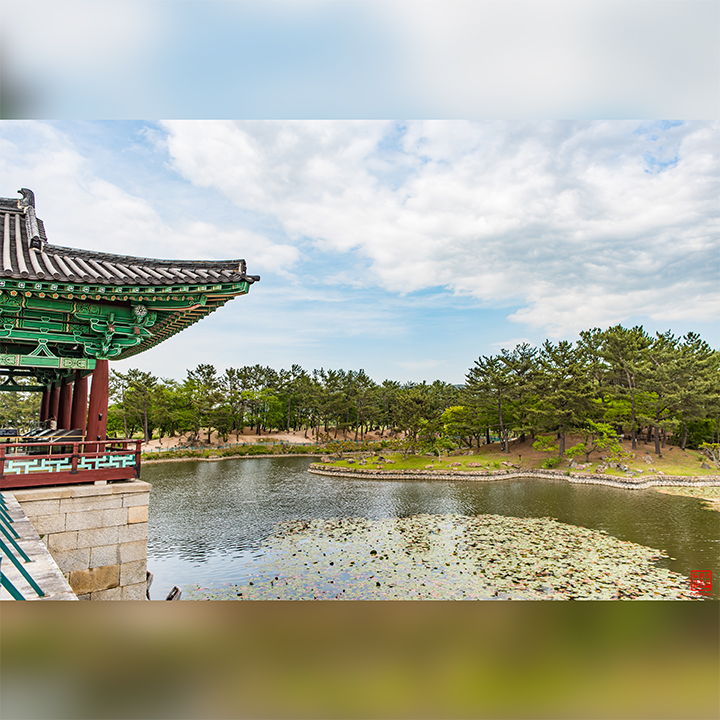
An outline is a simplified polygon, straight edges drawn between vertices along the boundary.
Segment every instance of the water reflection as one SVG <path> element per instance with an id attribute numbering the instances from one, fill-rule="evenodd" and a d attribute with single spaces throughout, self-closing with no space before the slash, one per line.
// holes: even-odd
<path id="1" fill-rule="evenodd" d="M 278 521 L 338 517 L 364 517 L 372 519 L 409 516 L 421 513 L 475 515 L 484 513 L 520 517 L 554 517 L 562 522 L 604 531 L 618 538 L 667 551 L 674 560 L 664 561 L 663 566 L 689 576 L 692 569 L 709 569 L 719 578 L 720 514 L 704 510 L 697 499 L 664 495 L 651 490 L 627 491 L 603 486 L 575 485 L 559 480 L 511 480 L 492 483 L 352 480 L 307 474 L 310 458 L 269 458 L 212 462 L 164 463 L 143 468 L 143 478 L 152 484 L 147 566 L 155 574 L 154 596 L 161 598 L 174 584 L 245 582 L 252 574 L 252 561 L 264 556 L 263 545 Z"/>

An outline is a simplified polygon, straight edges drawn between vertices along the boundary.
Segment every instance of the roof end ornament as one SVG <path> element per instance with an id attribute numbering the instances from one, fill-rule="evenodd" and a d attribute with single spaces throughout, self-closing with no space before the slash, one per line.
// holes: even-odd
<path id="1" fill-rule="evenodd" d="M 35 199 L 34 192 L 27 188 L 22 188 L 16 192 L 22 194 L 22 198 L 18 200 L 18 204 L 20 208 L 25 208 L 30 207 L 35 208 Z"/>
<path id="2" fill-rule="evenodd" d="M 251 284 L 260 280 L 260 275 L 247 275 L 247 267 L 245 259 L 240 260 L 238 271 L 245 280 Z"/>
<path id="3" fill-rule="evenodd" d="M 18 192 L 23 196 L 18 201 L 18 206 L 24 210 L 29 247 L 42 252 L 44 244 L 35 212 L 35 199 L 34 192 L 27 188 L 21 188 Z"/>

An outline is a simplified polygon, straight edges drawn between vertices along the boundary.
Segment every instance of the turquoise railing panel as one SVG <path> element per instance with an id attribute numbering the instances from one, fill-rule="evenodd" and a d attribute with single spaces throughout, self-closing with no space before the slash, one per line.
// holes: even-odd
<path id="1" fill-rule="evenodd" d="M 55 458 L 45 456 L 43 457 L 31 458 L 25 457 L 21 459 L 5 458 L 5 475 L 12 474 L 49 473 L 54 472 L 66 472 L 72 470 L 72 458 Z"/>
<path id="2" fill-rule="evenodd" d="M 92 457 L 83 457 L 79 458 L 77 466 L 78 470 L 90 470 L 107 469 L 111 468 L 115 469 L 128 468 L 134 467 L 136 462 L 134 454 L 125 454 L 121 455 L 111 455 L 94 458 Z"/>
<path id="3" fill-rule="evenodd" d="M 139 476 L 140 455 L 140 441 L 111 441 L 91 442 L 85 441 L 65 444 L 57 443 L 28 443 L 0 444 L 0 482 L 4 488 L 28 487 L 33 485 L 54 484 L 51 478 L 58 476 L 57 483 L 101 481 L 107 479 L 128 479 Z"/>

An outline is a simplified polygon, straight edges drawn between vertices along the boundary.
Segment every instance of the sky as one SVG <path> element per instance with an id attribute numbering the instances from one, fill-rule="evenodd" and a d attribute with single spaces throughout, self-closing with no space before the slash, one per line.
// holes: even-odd
<path id="1" fill-rule="evenodd" d="M 142 2 L 52 3 L 23 0 L 3 10 L 3 119 L 0 123 L 0 196 L 13 197 L 18 187 L 32 188 L 51 243 L 141 256 L 186 259 L 247 259 L 249 273 L 263 276 L 250 292 L 157 348 L 112 366 L 180 379 L 200 362 L 219 368 L 252 366 L 363 369 L 376 380 L 461 382 L 476 358 L 527 342 L 574 340 L 583 328 L 643 324 L 648 331 L 698 332 L 715 347 L 720 347 L 720 252 L 718 247 L 720 74 L 719 5 L 713 2 L 432 2 Z M 33 43 L 23 28 L 33 22 Z"/>

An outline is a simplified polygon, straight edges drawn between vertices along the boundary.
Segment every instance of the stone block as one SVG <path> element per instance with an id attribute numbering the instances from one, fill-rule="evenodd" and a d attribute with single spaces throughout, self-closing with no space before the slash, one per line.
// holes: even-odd
<path id="1" fill-rule="evenodd" d="M 79 571 L 71 572 L 68 580 L 71 587 L 76 595 L 87 593 L 91 593 L 116 587 L 120 584 L 120 565 L 113 565 Z"/>
<path id="2" fill-rule="evenodd" d="M 98 591 L 91 593 L 90 599 L 93 601 L 105 601 L 122 600 L 123 589 L 119 586 L 110 589 Z"/>
<path id="3" fill-rule="evenodd" d="M 126 495 L 122 498 L 124 507 L 129 507 L 141 505 L 149 505 L 149 491 L 144 493 L 135 493 Z"/>
<path id="4" fill-rule="evenodd" d="M 76 531 L 66 532 L 51 534 L 47 535 L 48 541 L 47 546 L 51 553 L 60 552 L 76 549 L 78 547 L 78 534 Z"/>
<path id="5" fill-rule="evenodd" d="M 31 518 L 40 515 L 50 515 L 60 513 L 60 499 L 47 499 L 45 500 L 30 501 L 20 502 L 23 511 L 28 518 Z"/>
<path id="6" fill-rule="evenodd" d="M 103 511 L 99 510 L 87 510 L 79 512 L 70 512 L 66 513 L 66 530 L 83 530 L 103 527 Z"/>
<path id="7" fill-rule="evenodd" d="M 130 585 L 142 582 L 146 582 L 146 577 L 147 565 L 146 560 L 142 560 L 120 564 L 120 584 L 123 586 Z"/>
<path id="8" fill-rule="evenodd" d="M 147 556 L 147 540 L 137 540 L 137 541 L 122 543 L 118 546 L 119 550 L 119 562 L 124 563 L 141 560 L 146 560 Z"/>
<path id="9" fill-rule="evenodd" d="M 103 510 L 122 507 L 122 498 L 111 495 L 92 495 L 90 496 L 83 496 L 72 498 L 64 498 L 60 500 L 60 512 L 79 512 L 89 510 Z"/>
<path id="10" fill-rule="evenodd" d="M 89 601 L 91 600 L 91 594 L 89 593 L 84 593 L 86 594 L 77 595 L 78 600 L 82 600 Z"/>
<path id="11" fill-rule="evenodd" d="M 129 526 L 112 526 L 112 527 L 81 530 L 77 531 L 77 547 L 91 547 L 117 544 L 119 540 L 119 530 Z"/>
<path id="12" fill-rule="evenodd" d="M 147 523 L 149 519 L 149 510 L 147 505 L 142 505 L 138 506 L 132 506 L 127 509 L 127 524 L 142 523 Z"/>
<path id="13" fill-rule="evenodd" d="M 133 601 L 138 600 L 146 600 L 146 593 L 147 587 L 146 582 L 142 582 L 122 587 L 122 600 L 129 600 Z"/>
<path id="14" fill-rule="evenodd" d="M 58 514 L 33 517 L 32 524 L 39 535 L 46 535 L 52 533 L 60 533 L 66 531 L 65 522 L 65 516 L 62 512 Z"/>
<path id="15" fill-rule="evenodd" d="M 147 540 L 148 534 L 148 522 L 140 523 L 130 524 L 117 528 L 119 531 L 119 542 L 123 543 L 127 542 L 131 542 L 139 540 Z"/>
<path id="16" fill-rule="evenodd" d="M 150 493 L 151 487 L 149 483 L 139 480 L 130 480 L 126 481 L 116 482 L 109 486 L 112 492 L 118 494 Z"/>
<path id="17" fill-rule="evenodd" d="M 72 497 L 74 486 L 48 486 L 50 487 L 28 488 L 19 488 L 12 491 L 14 496 L 19 503 L 34 501 Z"/>
<path id="18" fill-rule="evenodd" d="M 81 548 L 64 551 L 55 551 L 51 554 L 54 560 L 63 573 L 69 573 L 88 569 L 91 555 L 90 548 Z"/>
<path id="19" fill-rule="evenodd" d="M 127 524 L 128 509 L 122 507 L 102 511 L 103 527 L 118 526 Z"/>
<path id="20" fill-rule="evenodd" d="M 86 483 L 84 484 L 72 486 L 73 490 L 71 497 L 78 497 L 113 495 L 111 486 L 96 486 L 93 484 Z"/>
<path id="21" fill-rule="evenodd" d="M 119 563 L 118 552 L 118 544 L 112 544 L 114 545 L 100 546 L 93 547 L 88 549 L 90 555 L 88 567 L 93 568 L 117 564 Z"/>

